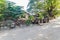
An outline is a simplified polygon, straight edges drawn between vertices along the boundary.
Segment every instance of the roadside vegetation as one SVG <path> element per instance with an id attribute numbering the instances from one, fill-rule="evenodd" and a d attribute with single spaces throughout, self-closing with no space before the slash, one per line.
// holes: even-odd
<path id="1" fill-rule="evenodd" d="M 60 0 L 43 0 L 45 1 L 37 0 L 30 0 L 27 6 L 27 13 L 23 8 L 23 6 L 18 6 L 14 4 L 16 3 L 5 0 L 0 0 L 0 27 L 4 27 L 15 28 L 17 26 L 23 25 L 27 24 L 25 25 L 35 24 L 48 23 L 50 19 L 51 20 L 55 18 L 57 17 L 55 16 L 60 16 Z"/>

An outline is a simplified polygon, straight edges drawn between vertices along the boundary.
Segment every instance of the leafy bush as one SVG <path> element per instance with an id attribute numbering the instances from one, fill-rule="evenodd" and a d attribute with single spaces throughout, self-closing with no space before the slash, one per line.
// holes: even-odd
<path id="1" fill-rule="evenodd" d="M 32 20 L 30 21 L 34 20 L 34 16 L 30 15 L 29 18 L 29 20 Z"/>
<path id="2" fill-rule="evenodd" d="M 0 14 L 0 20 L 1 22 L 4 18 L 4 15 L 2 14 Z"/>
<path id="3" fill-rule="evenodd" d="M 38 13 L 39 17 L 38 15 L 38 19 L 43 19 L 44 18 L 43 13 Z"/>
<path id="4" fill-rule="evenodd" d="M 30 25 L 31 24 L 31 20 L 26 20 L 25 24 L 26 22 L 26 25 Z"/>

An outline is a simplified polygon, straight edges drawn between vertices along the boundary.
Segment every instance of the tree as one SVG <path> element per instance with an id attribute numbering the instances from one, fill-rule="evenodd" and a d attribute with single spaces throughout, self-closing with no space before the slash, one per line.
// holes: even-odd
<path id="1" fill-rule="evenodd" d="M 3 20 L 4 17 L 2 16 L 4 15 L 3 12 L 3 11 L 6 7 L 6 0 L 0 0 L 0 21 Z"/>
<path id="2" fill-rule="evenodd" d="M 2 11 L 3 10 L 5 9 L 6 0 L 0 0 L 0 14 Z"/>
<path id="3" fill-rule="evenodd" d="M 40 9 L 42 7 L 42 2 L 39 1 L 41 0 L 30 0 L 30 2 L 29 2 L 27 7 L 28 7 L 27 11 L 31 13 L 35 13 L 40 12 Z M 41 7 L 40 7 L 40 6 L 41 6 Z"/>
<path id="4" fill-rule="evenodd" d="M 53 17 L 58 14 L 58 10 L 56 9 L 60 9 L 59 6 L 60 8 L 59 4 L 60 6 L 60 1 L 58 0 L 43 0 L 45 1 L 37 0 L 30 0 L 29 4 L 28 5 L 28 10 L 27 8 L 28 12 L 33 13 L 38 13 L 42 12 L 44 16 L 48 16 L 47 15 L 50 17 Z"/>
<path id="5" fill-rule="evenodd" d="M 22 6 L 16 6 L 14 2 L 7 1 L 7 2 L 6 6 L 7 4 L 6 8 L 7 7 L 4 11 L 5 20 L 6 19 L 15 19 L 19 17 L 21 13 L 23 13 L 24 10 L 22 10 Z"/>
<path id="6" fill-rule="evenodd" d="M 45 0 L 44 3 L 44 9 L 47 14 L 51 17 L 54 17 L 54 15 L 58 14 L 58 10 L 57 10 L 60 3 L 59 0 Z"/>
<path id="7" fill-rule="evenodd" d="M 54 17 L 55 19 L 55 14 L 56 16 L 58 14 L 58 10 L 56 10 L 60 8 L 59 7 L 60 4 L 59 0 L 43 0 L 45 1 L 37 0 L 30 0 L 29 4 L 28 2 L 28 7 L 27 11 L 31 13 L 33 13 L 37 15 L 38 13 L 39 16 L 38 17 L 39 19 L 43 19 L 43 17 L 45 21 L 45 18 L 48 22 L 49 18 L 53 18 Z M 40 16 L 40 14 L 41 14 L 41 15 Z"/>
<path id="8" fill-rule="evenodd" d="M 45 14 L 41 11 L 43 11 L 43 1 L 39 0 L 30 0 L 30 2 L 28 4 L 28 10 L 27 8 L 28 12 L 35 14 L 35 16 L 38 17 L 34 19 L 39 20 L 37 19 L 42 20 L 44 18 L 43 14 Z"/>

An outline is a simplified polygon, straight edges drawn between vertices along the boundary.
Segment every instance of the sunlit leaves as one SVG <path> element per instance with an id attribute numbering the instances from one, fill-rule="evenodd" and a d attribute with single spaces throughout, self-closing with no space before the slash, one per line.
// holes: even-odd
<path id="1" fill-rule="evenodd" d="M 6 0 L 0 0 L 0 12 L 5 9 L 6 4 Z"/>
<path id="2" fill-rule="evenodd" d="M 29 20 L 34 20 L 34 16 L 30 15 L 29 18 Z"/>
<path id="3" fill-rule="evenodd" d="M 56 7 L 60 9 L 60 1 L 57 1 L 57 6 Z"/>

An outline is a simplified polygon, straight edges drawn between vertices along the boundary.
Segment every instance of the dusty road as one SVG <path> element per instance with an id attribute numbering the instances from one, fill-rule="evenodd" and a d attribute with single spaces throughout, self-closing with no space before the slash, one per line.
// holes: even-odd
<path id="1" fill-rule="evenodd" d="M 17 28 L 10 30 L 8 30 L 4 32 L 0 33 L 0 40 L 60 40 L 60 18 L 58 18 L 54 20 L 49 23 L 43 24 L 43 26 L 35 25 L 31 25 L 27 27 L 22 27 L 24 28 L 20 27 L 22 28 Z"/>

